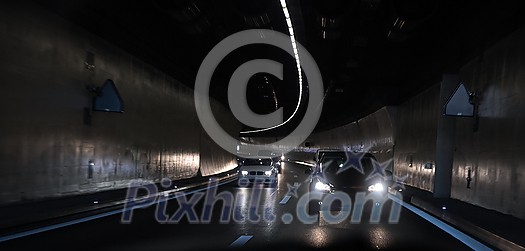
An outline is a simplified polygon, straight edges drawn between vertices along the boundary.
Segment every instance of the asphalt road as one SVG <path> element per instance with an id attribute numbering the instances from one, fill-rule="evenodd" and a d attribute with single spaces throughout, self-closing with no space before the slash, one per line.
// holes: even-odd
<path id="1" fill-rule="evenodd" d="M 322 220 L 311 224 L 304 224 L 296 213 L 297 203 L 300 197 L 307 192 L 308 186 L 303 183 L 307 178 L 302 165 L 286 162 L 283 166 L 283 173 L 279 175 L 278 186 L 258 188 L 248 187 L 239 187 L 233 182 L 218 186 L 216 193 L 233 199 L 233 208 L 220 223 L 223 202 L 216 203 L 211 212 L 210 223 L 203 222 L 203 205 L 206 190 L 175 198 L 141 209 L 135 209 L 128 224 L 121 223 L 123 215 L 117 214 L 0 243 L 0 250 L 174 250 L 227 250 L 237 248 L 251 250 L 304 250 L 313 249 L 352 250 L 470 250 L 470 248 L 454 237 L 405 208 L 401 209 L 399 221 L 395 223 L 388 222 L 392 201 L 385 203 L 379 223 L 369 223 L 367 211 L 374 205 L 367 206 L 360 223 L 351 223 L 349 219 L 337 224 L 329 224 Z M 179 202 L 191 205 L 192 199 L 197 202 L 194 207 L 188 206 L 181 209 Z M 192 216 L 196 216 L 195 222 L 189 222 Z M 259 219 L 250 216 L 258 215 Z M 259 193 L 260 199 L 255 199 Z"/>

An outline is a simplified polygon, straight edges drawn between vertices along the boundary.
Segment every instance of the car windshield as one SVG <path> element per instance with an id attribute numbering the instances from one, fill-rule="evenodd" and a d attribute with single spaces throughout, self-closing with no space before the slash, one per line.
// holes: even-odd
<path id="1" fill-rule="evenodd" d="M 320 152 L 319 155 L 319 159 L 321 162 L 326 158 L 341 158 L 344 162 L 346 159 L 346 153 L 341 151 L 342 152 L 335 151 L 333 152 Z"/>
<path id="2" fill-rule="evenodd" d="M 337 186 L 358 186 L 363 185 L 366 181 L 366 179 L 372 170 L 372 164 L 371 159 L 367 158 L 355 159 L 350 159 L 350 161 L 346 161 L 346 158 L 340 157 L 328 156 L 324 156 L 320 164 L 322 174 L 326 182 L 330 183 Z"/>
<path id="3" fill-rule="evenodd" d="M 272 162 L 270 159 L 247 159 L 244 161 L 244 165 L 255 165 L 270 166 Z"/>

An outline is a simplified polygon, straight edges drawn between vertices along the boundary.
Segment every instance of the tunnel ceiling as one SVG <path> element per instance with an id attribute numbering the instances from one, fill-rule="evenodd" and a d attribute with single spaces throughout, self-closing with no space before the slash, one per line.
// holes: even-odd
<path id="1" fill-rule="evenodd" d="M 454 73 L 464 63 L 523 24 L 524 1 L 518 0 L 513 1 L 401 0 L 363 0 L 359 1 L 345 0 L 312 1 L 287 0 L 296 38 L 314 57 L 322 73 L 325 92 L 325 100 L 322 115 L 316 130 L 325 130 L 360 119 L 383 106 L 399 104 L 436 83 L 443 72 Z M 153 1 L 50 0 L 37 2 L 54 12 L 119 46 L 193 88 L 197 71 L 206 54 L 221 40 L 238 31 L 255 28 L 276 30 L 288 34 L 288 30 L 279 0 L 250 1 L 246 0 L 172 1 L 159 0 Z M 247 93 L 249 106 L 257 113 L 269 113 L 282 106 L 286 117 L 292 113 L 297 103 L 298 95 L 297 72 L 294 59 L 280 50 L 269 46 L 251 45 L 240 48 L 226 57 L 214 73 L 210 92 L 219 100 L 227 104 L 227 84 L 234 70 L 249 59 L 266 58 L 284 63 L 284 77 L 282 81 L 268 74 L 257 74 L 249 80 Z M 282 136 L 294 128 L 299 119 L 294 119 L 286 126 L 251 136 Z M 299 115 L 305 110 L 301 107 Z"/>

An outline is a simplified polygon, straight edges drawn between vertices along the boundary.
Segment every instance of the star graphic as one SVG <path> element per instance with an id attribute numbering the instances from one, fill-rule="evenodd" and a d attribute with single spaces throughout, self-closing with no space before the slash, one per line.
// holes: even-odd
<path id="1" fill-rule="evenodd" d="M 406 175 L 402 177 L 395 175 L 393 176 L 394 180 L 394 185 L 391 187 L 394 189 L 399 188 L 403 190 L 405 190 L 404 182 L 408 177 L 408 175 Z"/>
<path id="2" fill-rule="evenodd" d="M 382 178 L 386 177 L 385 170 L 390 164 L 392 161 L 392 159 L 386 161 L 381 163 L 376 160 L 372 160 L 373 167 L 373 171 L 370 174 L 366 179 L 368 180 L 378 176 L 381 178 Z"/>
<path id="3" fill-rule="evenodd" d="M 346 162 L 344 163 L 342 168 L 337 171 L 337 175 L 347 170 L 352 168 L 356 170 L 362 174 L 364 174 L 364 170 L 361 161 L 364 156 L 368 151 L 368 149 L 363 150 L 365 151 L 359 152 L 346 151 Z"/>
<path id="4" fill-rule="evenodd" d="M 287 185 L 288 190 L 287 195 L 291 195 L 295 197 L 295 198 L 299 198 L 298 197 L 297 191 L 298 189 L 301 185 L 301 183 L 295 183 L 294 185 L 290 185 L 288 182 Z"/>
<path id="5" fill-rule="evenodd" d="M 324 159 L 322 163 L 320 163 L 321 167 L 321 169 L 323 169 L 331 165 L 333 165 L 331 164 L 335 161 L 331 159 L 325 161 Z M 322 170 L 323 172 L 326 170 Z"/>

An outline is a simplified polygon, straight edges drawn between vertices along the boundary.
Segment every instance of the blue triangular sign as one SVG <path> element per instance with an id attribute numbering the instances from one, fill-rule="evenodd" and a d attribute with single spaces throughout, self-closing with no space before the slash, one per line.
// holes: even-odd
<path id="1" fill-rule="evenodd" d="M 474 105 L 470 101 L 469 93 L 467 91 L 463 83 L 456 88 L 456 89 L 452 95 L 445 104 L 444 109 L 444 115 L 450 116 L 473 117 L 474 115 Z"/>
<path id="2" fill-rule="evenodd" d="M 94 98 L 93 107 L 93 111 L 116 112 L 120 113 L 124 112 L 122 99 L 113 81 L 109 79 L 107 79 L 99 91 L 99 94 Z"/>

